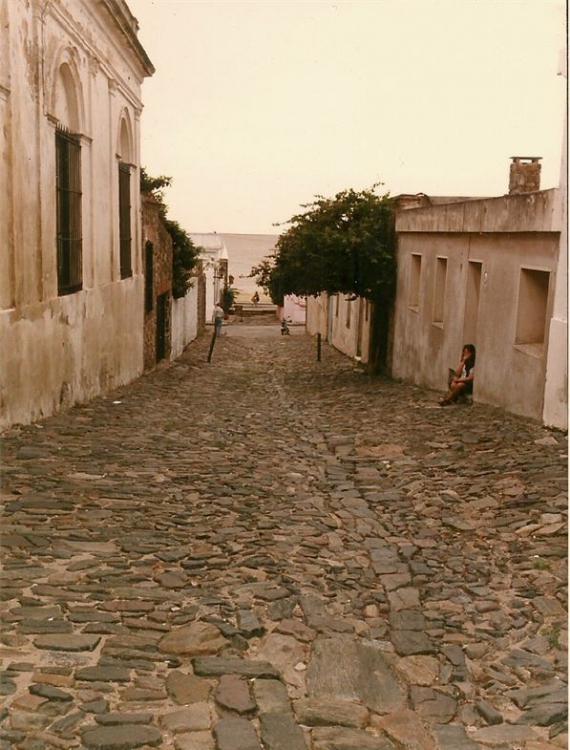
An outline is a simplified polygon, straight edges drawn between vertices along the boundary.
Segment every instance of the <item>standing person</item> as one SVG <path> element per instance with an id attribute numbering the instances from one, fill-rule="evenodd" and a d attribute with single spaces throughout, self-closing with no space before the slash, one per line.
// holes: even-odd
<path id="1" fill-rule="evenodd" d="M 221 303 L 217 303 L 213 311 L 212 320 L 214 324 L 216 337 L 220 335 L 222 328 L 224 316 L 224 311 L 220 304 Z"/>
<path id="2" fill-rule="evenodd" d="M 474 345 L 470 344 L 463 345 L 461 360 L 449 384 L 449 390 L 445 397 L 439 401 L 441 407 L 455 402 L 460 396 L 472 394 L 475 369 L 476 350 Z"/>
<path id="3" fill-rule="evenodd" d="M 257 306 L 260 300 L 260 298 L 258 292 L 256 291 L 252 297 L 251 299 L 254 305 Z"/>

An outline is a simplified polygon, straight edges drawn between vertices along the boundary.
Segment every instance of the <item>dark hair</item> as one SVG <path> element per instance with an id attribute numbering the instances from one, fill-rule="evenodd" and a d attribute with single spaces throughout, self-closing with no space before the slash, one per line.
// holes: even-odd
<path id="1" fill-rule="evenodd" d="M 463 347 L 464 351 L 465 349 L 469 352 L 469 356 L 464 364 L 468 373 L 475 365 L 476 353 L 476 347 L 472 344 L 465 344 Z"/>

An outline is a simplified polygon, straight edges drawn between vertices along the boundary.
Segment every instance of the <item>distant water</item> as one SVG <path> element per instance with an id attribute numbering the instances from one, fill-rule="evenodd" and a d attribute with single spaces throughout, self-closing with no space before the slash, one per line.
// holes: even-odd
<path id="1" fill-rule="evenodd" d="M 258 291 L 261 303 L 271 303 L 270 298 L 266 296 L 261 288 L 257 287 L 255 280 L 247 277 L 253 267 L 258 265 L 263 258 L 271 254 L 274 249 L 279 235 L 241 234 L 229 234 L 223 233 L 222 237 L 228 252 L 228 274 L 234 277 L 234 287 L 239 292 L 236 299 L 237 303 L 249 302 L 253 294 Z"/>

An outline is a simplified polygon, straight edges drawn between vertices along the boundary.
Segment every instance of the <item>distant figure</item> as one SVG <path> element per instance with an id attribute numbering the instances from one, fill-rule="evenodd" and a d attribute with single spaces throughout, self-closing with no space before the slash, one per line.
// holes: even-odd
<path id="1" fill-rule="evenodd" d="M 258 292 L 256 291 L 252 297 L 251 300 L 256 307 L 259 303 L 260 299 Z"/>
<path id="2" fill-rule="evenodd" d="M 215 328 L 215 334 L 217 338 L 221 333 L 224 317 L 224 310 L 218 302 L 215 307 L 212 316 L 212 320 L 214 324 Z"/>
<path id="3" fill-rule="evenodd" d="M 466 344 L 463 348 L 460 362 L 449 382 L 449 390 L 445 397 L 440 400 L 440 405 L 443 406 L 456 402 L 461 396 L 472 394 L 475 370 L 476 349 L 474 345 L 470 344 Z"/>

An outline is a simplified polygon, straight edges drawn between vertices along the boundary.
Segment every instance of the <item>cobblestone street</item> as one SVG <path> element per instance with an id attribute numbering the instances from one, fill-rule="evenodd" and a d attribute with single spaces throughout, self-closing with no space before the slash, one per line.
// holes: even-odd
<path id="1" fill-rule="evenodd" d="M 316 341 L 299 329 L 284 337 L 275 325 L 227 325 L 208 365 L 209 330 L 174 363 L 164 363 L 134 384 L 35 425 L 14 427 L 2 436 L 2 533 L 0 750 L 173 748 L 183 750 L 552 750 L 567 747 L 567 436 L 480 404 L 439 408 L 437 393 L 367 376 L 345 357 L 323 344 L 321 363 L 316 361 Z"/>

